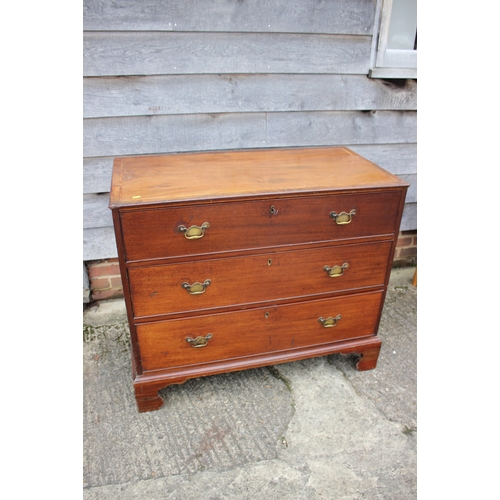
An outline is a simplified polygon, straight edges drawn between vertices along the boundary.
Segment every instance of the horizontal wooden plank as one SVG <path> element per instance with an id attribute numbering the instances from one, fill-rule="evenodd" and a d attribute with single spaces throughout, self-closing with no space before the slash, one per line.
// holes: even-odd
<path id="1" fill-rule="evenodd" d="M 108 192 L 110 189 L 112 168 L 114 157 L 98 157 L 94 158 L 83 158 L 83 194 Z"/>
<path id="2" fill-rule="evenodd" d="M 266 123 L 266 141 L 270 146 L 279 147 L 293 145 L 326 145 L 371 144 L 417 142 L 416 112 L 410 111 L 374 111 L 372 112 L 314 112 L 268 113 Z"/>
<path id="3" fill-rule="evenodd" d="M 83 230 L 83 260 L 86 261 L 104 259 L 114 258 L 118 257 L 113 227 L 103 227 L 101 228 L 91 228 Z"/>
<path id="4" fill-rule="evenodd" d="M 83 123 L 84 137 L 84 156 L 112 156 L 166 153 L 170 152 L 252 148 L 265 146 L 265 135 L 266 115 L 262 113 L 250 114 L 192 115 L 168 115 L 148 117 L 137 117 L 86 119 Z"/>
<path id="5" fill-rule="evenodd" d="M 417 230 L 417 203 L 407 203 L 404 207 L 403 215 L 401 224 L 400 229 L 402 231 L 413 230 Z"/>
<path id="6" fill-rule="evenodd" d="M 324 2 L 313 0 L 254 0 L 247 2 L 228 0 L 186 0 L 174 2 L 169 0 L 86 0 L 84 1 L 83 22 L 84 30 L 115 31 L 131 30 L 152 31 L 208 31 L 231 32 L 283 32 L 364 34 L 372 32 L 375 12 L 375 2 L 364 0 L 331 0 Z"/>
<path id="7" fill-rule="evenodd" d="M 417 83 L 412 80 L 405 81 L 401 86 L 382 80 L 370 79 L 360 75 L 343 75 L 267 74 L 249 75 L 233 74 L 229 75 L 191 75 L 85 78 L 83 82 L 83 110 L 84 118 L 101 117 L 204 113 L 243 112 L 366 110 L 417 110 Z"/>
<path id="8" fill-rule="evenodd" d="M 116 241 L 115 243 L 114 231 L 112 227 L 101 227 L 99 228 L 89 228 L 83 230 L 83 257 L 84 261 L 104 259 L 117 258 Z M 417 203 L 407 203 L 405 206 L 401 226 L 401 230 L 413 230 L 417 229 Z"/>
<path id="9" fill-rule="evenodd" d="M 415 203 L 417 200 L 417 174 L 404 174 L 399 176 L 403 180 L 409 183 L 410 185 L 407 192 L 406 199 L 406 203 Z"/>
<path id="10" fill-rule="evenodd" d="M 417 174 L 417 143 L 413 144 L 379 144 L 357 145 L 348 145 L 350 149 L 392 173 L 397 175 L 410 174 Z"/>
<path id="11" fill-rule="evenodd" d="M 109 201 L 109 193 L 102 193 L 98 194 L 83 194 L 83 228 L 96 228 L 109 226 L 113 224 L 111 211 L 108 207 Z"/>
<path id="12" fill-rule="evenodd" d="M 313 73 L 368 74 L 371 49 L 371 36 L 249 33 L 214 33 L 138 32 L 86 32 L 83 38 L 83 60 L 84 76 L 197 74 L 232 73 Z"/>
<path id="13" fill-rule="evenodd" d="M 391 144 L 416 142 L 416 111 L 341 112 L 244 113 L 197 115 L 166 115 L 146 117 L 95 118 L 84 120 L 84 157 L 91 157 L 165 153 L 169 152 L 236 149 L 267 147 L 285 147 L 327 145 Z"/>

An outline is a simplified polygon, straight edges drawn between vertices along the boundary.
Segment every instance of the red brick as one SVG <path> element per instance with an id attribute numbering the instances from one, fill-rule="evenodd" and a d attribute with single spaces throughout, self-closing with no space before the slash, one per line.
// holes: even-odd
<path id="1" fill-rule="evenodd" d="M 399 237 L 397 241 L 397 245 L 398 247 L 409 246 L 412 244 L 412 237 L 406 236 L 408 237 Z"/>
<path id="2" fill-rule="evenodd" d="M 92 290 L 97 289 L 106 289 L 111 288 L 109 279 L 107 278 L 91 278 L 90 282 L 91 288 Z"/>
<path id="3" fill-rule="evenodd" d="M 101 290 L 92 291 L 92 300 L 96 301 L 97 300 L 104 300 L 114 298 L 119 298 L 123 297 L 123 293 L 122 289 L 118 289 L 112 288 L 111 289 L 100 291 Z"/>
<path id="4" fill-rule="evenodd" d="M 122 288 L 122 284 L 121 277 L 119 276 L 115 277 L 110 277 L 109 280 L 110 284 L 112 288 Z"/>
<path id="5" fill-rule="evenodd" d="M 120 275 L 120 271 L 119 266 L 117 262 L 103 262 L 98 264 L 90 264 L 88 267 L 88 274 L 90 278 L 108 276 L 115 276 Z"/>
<path id="6" fill-rule="evenodd" d="M 402 248 L 400 253 L 399 257 L 405 257 L 416 256 L 417 254 L 417 248 L 415 247 L 409 247 L 407 248 Z"/>

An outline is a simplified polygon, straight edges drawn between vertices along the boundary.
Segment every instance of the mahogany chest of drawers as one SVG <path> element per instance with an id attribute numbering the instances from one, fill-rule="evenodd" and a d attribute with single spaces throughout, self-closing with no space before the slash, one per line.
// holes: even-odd
<path id="1" fill-rule="evenodd" d="M 377 333 L 408 184 L 346 148 L 330 147 L 199 153 L 183 153 L 158 156 L 117 158 L 114 163 L 110 199 L 131 337 L 133 382 L 139 412 L 159 409 L 163 403 L 158 390 L 197 377 L 338 353 L 356 353 L 358 370 L 374 369 L 382 343 Z"/>

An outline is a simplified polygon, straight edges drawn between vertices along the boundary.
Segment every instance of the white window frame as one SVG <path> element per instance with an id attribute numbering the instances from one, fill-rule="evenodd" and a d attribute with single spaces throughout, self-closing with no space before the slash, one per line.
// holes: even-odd
<path id="1" fill-rule="evenodd" d="M 371 61 L 369 75 L 372 78 L 417 78 L 417 50 L 402 50 L 388 49 L 387 44 L 392 10 L 393 0 L 378 0 L 374 28 Z"/>

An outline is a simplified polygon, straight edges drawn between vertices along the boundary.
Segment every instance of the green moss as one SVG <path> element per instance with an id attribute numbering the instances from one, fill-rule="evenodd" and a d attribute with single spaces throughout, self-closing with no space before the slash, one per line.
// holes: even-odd
<path id="1" fill-rule="evenodd" d="M 289 380 L 282 375 L 278 369 L 273 366 L 268 366 L 266 367 L 273 377 L 281 381 L 285 384 L 285 386 L 289 392 L 292 392 L 291 384 Z"/>
<path id="2" fill-rule="evenodd" d="M 112 349 L 116 350 L 117 349 L 122 352 L 128 352 L 131 346 L 129 331 L 127 327 L 123 325 L 108 325 L 96 327 L 87 324 L 83 324 L 83 342 L 89 344 L 94 344 L 93 349 L 98 356 L 102 357 L 108 355 Z"/>
<path id="3" fill-rule="evenodd" d="M 403 434 L 408 435 L 412 435 L 417 432 L 417 428 L 415 427 L 409 427 L 405 425 L 403 430 Z"/>
<path id="4" fill-rule="evenodd" d="M 86 343 L 90 342 L 95 341 L 97 337 L 96 333 L 95 328 L 90 325 L 85 325 L 84 323 L 83 328 L 83 341 Z"/>

